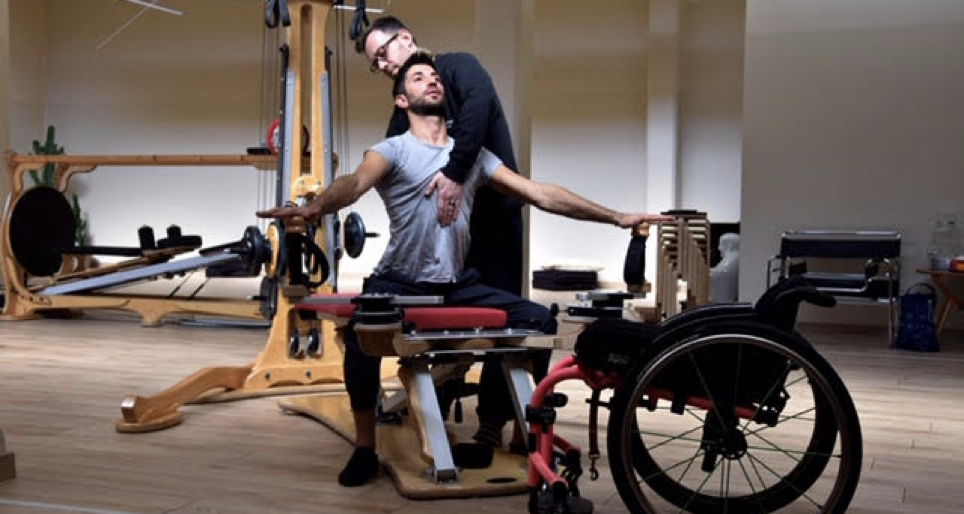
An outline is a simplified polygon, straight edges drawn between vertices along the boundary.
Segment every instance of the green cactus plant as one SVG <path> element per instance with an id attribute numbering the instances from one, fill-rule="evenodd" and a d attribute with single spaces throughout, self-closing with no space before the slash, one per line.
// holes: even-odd
<path id="1" fill-rule="evenodd" d="M 78 246 L 85 246 L 87 235 L 87 221 L 83 215 L 82 211 L 79 205 L 77 194 L 72 194 L 72 210 L 75 221 L 75 244 Z"/>
<path id="2" fill-rule="evenodd" d="M 56 146 L 55 140 L 55 129 L 52 125 L 47 128 L 46 142 L 41 146 L 40 141 L 34 140 L 32 144 L 35 155 L 62 155 L 64 151 L 63 147 Z M 42 173 L 38 175 L 38 170 L 30 170 L 29 172 L 34 184 L 38 186 L 42 185 L 52 187 L 54 187 L 55 164 L 51 163 L 46 163 L 43 168 Z"/>
<path id="3" fill-rule="evenodd" d="M 76 194 L 71 194 L 71 204 L 75 222 L 75 244 L 82 247 L 85 243 L 87 238 L 87 222 L 82 211 Z M 35 155 L 60 155 L 64 154 L 64 148 L 59 146 L 55 142 L 55 129 L 53 125 L 47 127 L 46 140 L 42 146 L 37 139 L 32 142 L 33 150 Z M 30 170 L 29 173 L 35 186 L 55 187 L 55 163 L 46 163 L 42 170 Z"/>

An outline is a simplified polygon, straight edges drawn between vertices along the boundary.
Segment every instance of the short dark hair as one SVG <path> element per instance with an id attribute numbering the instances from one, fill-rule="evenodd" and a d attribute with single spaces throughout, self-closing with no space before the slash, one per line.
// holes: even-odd
<path id="1" fill-rule="evenodd" d="M 433 54 L 429 51 L 422 49 L 418 49 L 404 62 L 394 80 L 393 91 L 393 97 L 405 92 L 405 78 L 410 69 L 414 66 L 422 64 L 427 65 L 437 72 Z"/>
<path id="2" fill-rule="evenodd" d="M 355 42 L 355 49 L 357 53 L 361 54 L 365 53 L 365 44 L 370 34 L 375 31 L 381 31 L 391 36 L 396 34 L 403 30 L 409 30 L 403 22 L 394 16 L 384 16 L 374 21 L 369 27 Z"/>

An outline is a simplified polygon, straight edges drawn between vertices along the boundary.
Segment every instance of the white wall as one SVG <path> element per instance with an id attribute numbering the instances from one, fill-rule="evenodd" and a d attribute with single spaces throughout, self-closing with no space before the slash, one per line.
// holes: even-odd
<path id="1" fill-rule="evenodd" d="M 45 139 L 44 113 L 45 93 L 44 63 L 47 46 L 47 32 L 48 28 L 45 24 L 46 11 L 45 2 L 25 0 L 8 0 L 11 23 L 9 32 L 10 46 L 10 83 L 9 96 L 10 108 L 8 120 L 11 129 L 9 147 L 20 153 L 32 153 L 31 141 Z M 7 180 L 4 176 L 5 188 Z"/>
<path id="2" fill-rule="evenodd" d="M 580 0 L 543 0 L 536 3 L 533 101 L 532 178 L 558 183 L 612 208 L 629 211 L 647 210 L 646 187 L 647 44 L 648 2 L 624 0 L 607 2 L 605 9 Z M 742 79 L 745 0 L 682 3 L 679 109 L 679 155 L 678 164 L 679 198 L 667 199 L 668 204 L 707 211 L 712 221 L 739 221 L 740 207 Z M 531 218 L 531 264 L 532 270 L 561 259 L 591 260 L 605 266 L 599 277 L 603 282 L 620 283 L 626 244 L 625 233 L 617 229 L 563 219 L 535 211 Z"/>
<path id="3" fill-rule="evenodd" d="M 95 47 L 142 8 L 122 2 L 48 0 L 45 23 L 47 48 L 44 63 L 44 122 L 57 127 L 59 144 L 72 154 L 235 154 L 259 142 L 260 29 L 262 17 L 260 5 L 246 2 L 168 2 L 167 6 L 185 11 L 182 17 L 149 10 L 99 52 Z M 77 177 L 72 184 L 88 214 L 92 245 L 136 245 L 136 230 L 142 225 L 151 225 L 159 239 L 169 224 L 178 224 L 186 234 L 200 234 L 209 245 L 239 238 L 245 226 L 256 222 L 253 212 L 257 202 L 260 172 L 250 168 L 142 168 L 110 167 Z M 207 35 L 216 26 L 217 40 Z"/>
<path id="4" fill-rule="evenodd" d="M 740 195 L 742 168 L 743 57 L 744 53 L 746 0 L 715 0 L 685 3 L 683 11 L 681 47 L 680 133 L 680 207 L 702 210 L 707 213 L 711 222 L 740 222 Z"/>
<path id="5" fill-rule="evenodd" d="M 59 143 L 74 154 L 149 153 L 237 153 L 260 142 L 264 125 L 262 85 L 271 69 L 262 70 L 263 32 L 262 3 L 170 0 L 164 4 L 185 12 L 180 18 L 153 11 L 143 15 L 99 53 L 94 50 L 103 39 L 140 10 L 136 5 L 98 0 L 10 0 L 17 23 L 11 27 L 11 39 L 25 41 L 11 65 L 15 89 L 11 131 L 15 149 L 26 153 L 48 123 L 57 126 Z M 533 178 L 556 182 L 601 203 L 623 210 L 645 210 L 645 173 L 646 1 L 614 0 L 604 9 L 580 0 L 537 0 L 535 7 L 532 162 Z M 168 223 L 180 224 L 186 233 L 200 233 L 210 245 L 238 238 L 246 224 L 256 223 L 252 212 L 270 198 L 270 174 L 246 169 L 103 169 L 76 179 L 74 185 L 88 214 L 93 244 L 134 244 L 137 227 L 149 223 L 160 237 Z M 681 142 L 684 200 L 710 206 L 711 213 L 737 211 L 739 184 L 731 179 L 738 101 L 733 100 L 740 78 L 733 40 L 739 40 L 740 1 L 727 0 L 728 7 L 713 7 L 713 2 L 685 3 L 686 24 L 693 33 L 685 36 L 683 70 L 694 82 L 682 91 L 683 115 Z M 531 268 L 559 259 L 594 260 L 605 264 L 602 280 L 620 282 L 626 239 L 624 231 L 537 214 L 532 217 Z M 367 63 L 349 49 L 346 61 L 348 137 L 340 152 L 343 172 L 358 164 L 363 150 L 382 137 L 391 107 L 388 79 L 367 73 Z M 474 0 L 390 2 L 390 12 L 407 21 L 423 45 L 438 51 L 476 51 Z M 368 194 L 356 206 L 371 230 L 385 235 L 370 241 L 360 260 L 344 259 L 341 271 L 353 280 L 371 271 L 387 242 L 387 221 L 376 194 Z M 331 47 L 338 39 L 334 15 L 327 28 Z M 708 197 L 694 184 L 705 184 Z"/>
<path id="6" fill-rule="evenodd" d="M 536 2 L 534 36 L 534 82 L 532 86 L 532 176 L 534 180 L 558 183 L 575 192 L 615 209 L 637 211 L 645 209 L 645 50 L 646 4 L 632 0 L 619 0 L 607 3 L 606 8 L 579 0 L 544 0 Z M 605 266 L 599 277 L 605 280 L 621 281 L 622 265 L 628 239 L 619 228 L 569 220 L 532 209 L 530 220 L 530 268 L 534 270 L 561 259 L 579 259 L 597 262 Z"/>
<path id="7" fill-rule="evenodd" d="M 765 259 L 777 251 L 780 231 L 789 228 L 895 228 L 903 232 L 904 285 L 920 280 L 914 269 L 924 264 L 924 251 L 929 234 L 928 221 L 941 210 L 963 214 L 964 200 L 964 61 L 959 54 L 964 45 L 964 2 L 953 0 L 808 0 L 752 0 L 748 2 L 744 112 L 741 298 L 755 299 L 763 288 Z M 831 312 L 805 311 L 807 319 L 860 323 L 873 318 L 878 324 L 885 315 L 870 309 L 838 308 Z"/>

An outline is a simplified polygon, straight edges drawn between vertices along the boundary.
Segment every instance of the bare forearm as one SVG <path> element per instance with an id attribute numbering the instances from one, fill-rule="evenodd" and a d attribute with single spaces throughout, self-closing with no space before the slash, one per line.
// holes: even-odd
<path id="1" fill-rule="evenodd" d="M 599 205 L 564 188 L 553 184 L 540 184 L 541 192 L 534 203 L 537 207 L 543 210 L 575 219 L 611 224 L 619 224 L 620 213 Z"/>
<path id="2" fill-rule="evenodd" d="M 358 181 L 354 174 L 340 177 L 335 180 L 317 197 L 312 200 L 307 206 L 309 212 L 311 217 L 316 217 L 335 212 L 356 202 L 359 196 L 358 192 Z"/>

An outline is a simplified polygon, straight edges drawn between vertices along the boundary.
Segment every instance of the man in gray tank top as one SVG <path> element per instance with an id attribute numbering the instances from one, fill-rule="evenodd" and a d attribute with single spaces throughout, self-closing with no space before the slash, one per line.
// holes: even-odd
<path id="1" fill-rule="evenodd" d="M 442 295 L 450 305 L 499 307 L 507 312 L 509 326 L 541 329 L 545 333 L 555 333 L 555 321 L 546 308 L 512 294 L 480 283 L 477 271 L 463 269 L 470 241 L 468 223 L 475 191 L 483 183 L 543 210 L 572 218 L 632 228 L 645 222 L 670 221 L 670 217 L 637 213 L 621 213 L 605 208 L 558 186 L 534 182 L 511 171 L 489 152 L 483 149 L 465 182 L 456 222 L 444 227 L 438 223 L 437 202 L 423 193 L 439 168 L 446 162 L 454 141 L 446 133 L 443 89 L 430 54 L 420 51 L 408 58 L 396 77 L 394 90 L 396 106 L 408 112 L 410 131 L 388 139 L 370 148 L 353 174 L 339 177 L 305 207 L 285 207 L 259 212 L 259 217 L 302 218 L 311 221 L 350 205 L 374 186 L 388 209 L 391 235 L 388 246 L 373 274 L 365 280 L 364 292 L 409 295 Z M 355 450 L 338 479 L 343 486 L 360 486 L 378 473 L 378 461 L 375 446 L 376 403 L 380 382 L 380 358 L 366 355 L 360 349 L 353 329 L 345 331 L 345 378 L 356 429 Z M 480 384 L 479 405 L 480 433 L 498 443 L 506 419 L 497 381 Z"/>
<path id="2" fill-rule="evenodd" d="M 469 219 L 476 190 L 491 177 L 502 162 L 484 147 L 463 186 L 464 198 L 453 224 L 442 227 L 437 218 L 437 203 L 428 200 L 424 193 L 436 175 L 436 170 L 444 165 L 454 142 L 450 137 L 442 145 L 420 140 L 410 131 L 377 144 L 368 151 L 378 153 L 386 162 L 391 170 L 374 186 L 385 204 L 389 216 L 391 237 L 386 250 L 375 270 L 376 276 L 391 272 L 419 281 L 439 283 L 454 282 L 460 273 L 469 249 Z"/>

